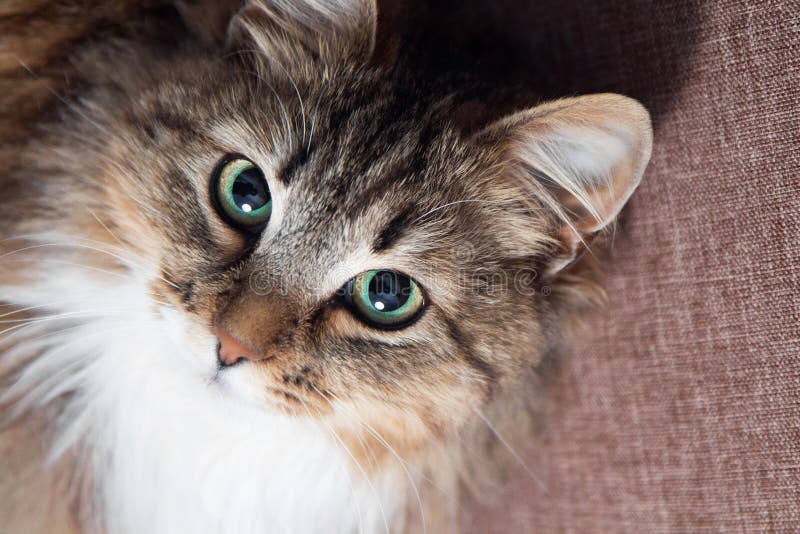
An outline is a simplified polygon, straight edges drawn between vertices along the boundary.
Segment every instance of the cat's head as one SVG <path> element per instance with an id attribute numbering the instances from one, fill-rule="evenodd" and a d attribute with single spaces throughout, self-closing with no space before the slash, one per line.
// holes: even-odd
<path id="1" fill-rule="evenodd" d="M 140 59 L 131 51 L 95 52 L 86 60 L 105 77 L 72 115 L 75 125 L 33 152 L 29 162 L 54 176 L 34 191 L 18 186 L 30 209 L 53 205 L 37 224 L 21 224 L 21 230 L 58 232 L 138 259 L 122 263 L 128 268 L 141 267 L 153 315 L 178 334 L 175 341 L 191 353 L 199 380 L 212 380 L 231 393 L 299 416 L 326 417 L 340 427 L 362 421 L 393 439 L 413 443 L 463 423 L 494 394 L 540 361 L 561 277 L 591 237 L 611 224 L 638 184 L 651 152 L 651 129 L 647 112 L 631 98 L 608 94 L 559 100 L 512 114 L 475 133 L 462 133 L 451 120 L 457 96 L 434 93 L 396 67 L 373 62 L 377 10 L 372 0 L 339 0 L 335 2 L 251 1 L 229 21 L 225 51 L 177 52 L 164 59 Z M 106 253 L 91 256 L 104 271 L 120 267 Z M 28 214 L 19 201 L 17 214 Z"/>

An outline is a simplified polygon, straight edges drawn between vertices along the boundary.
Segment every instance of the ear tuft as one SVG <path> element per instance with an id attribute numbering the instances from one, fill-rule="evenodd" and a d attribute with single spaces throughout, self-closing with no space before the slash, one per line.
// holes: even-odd
<path id="1" fill-rule="evenodd" d="M 478 135 L 481 140 L 499 146 L 504 161 L 503 165 L 525 190 L 551 209 L 562 224 L 555 237 L 564 244 L 565 254 L 554 270 L 559 270 L 569 263 L 588 236 L 604 229 L 612 223 L 639 184 L 650 157 L 652 145 L 652 131 L 649 114 L 641 104 L 630 98 L 613 94 L 601 94 L 554 101 L 510 116 L 490 126 Z"/>
<path id="2" fill-rule="evenodd" d="M 373 53 L 377 28 L 377 6 L 375 0 L 249 0 L 233 19 L 229 33 L 229 43 L 230 47 L 255 48 L 269 67 L 269 63 L 280 65 L 279 69 L 289 68 L 295 64 L 318 60 L 327 65 L 334 65 L 349 61 L 366 62 Z"/>

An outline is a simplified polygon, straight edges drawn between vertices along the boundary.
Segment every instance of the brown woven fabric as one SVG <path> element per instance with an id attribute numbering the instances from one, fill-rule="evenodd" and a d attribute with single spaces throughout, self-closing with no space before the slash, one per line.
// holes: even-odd
<path id="1" fill-rule="evenodd" d="M 548 97 L 613 89 L 639 98 L 653 111 L 656 133 L 652 162 L 617 234 L 608 281 L 609 308 L 592 316 L 589 334 L 562 356 L 550 382 L 542 442 L 528 462 L 548 488 L 543 492 L 522 468 L 505 489 L 504 505 L 478 511 L 475 532 L 774 530 L 800 530 L 800 94 L 800 3 L 795 1 L 701 2 L 611 2 L 556 0 L 531 2 L 471 2 L 445 37 L 459 46 L 476 47 L 475 35 L 496 35 L 513 53 L 508 62 L 527 62 L 530 77 Z"/>

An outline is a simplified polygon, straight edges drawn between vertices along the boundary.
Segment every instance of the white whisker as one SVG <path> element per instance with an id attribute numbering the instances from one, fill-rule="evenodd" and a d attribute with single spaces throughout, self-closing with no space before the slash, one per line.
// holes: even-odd
<path id="1" fill-rule="evenodd" d="M 540 478 L 536 476 L 532 470 L 524 461 L 521 457 L 502 436 L 488 418 L 479 410 L 473 406 L 472 409 L 509 452 L 510 452 L 514 459 L 519 463 L 532 479 L 544 492 L 544 493 L 549 495 L 549 492 L 546 486 Z"/>
<path id="2" fill-rule="evenodd" d="M 421 521 L 423 526 L 423 534 L 427 533 L 427 528 L 424 510 L 420 493 L 413 477 L 409 469 L 409 465 L 383 437 L 383 436 L 368 423 L 361 418 L 356 413 L 347 411 L 358 419 L 361 424 L 395 457 L 404 471 L 411 485 L 417 500 L 420 514 Z M 342 409 L 346 409 L 342 403 L 335 394 L 330 393 L 339 404 Z M 323 393 L 318 390 L 315 385 L 311 384 L 311 387 L 322 397 L 327 399 Z"/>
<path id="3" fill-rule="evenodd" d="M 328 430 L 328 434 L 332 436 L 341 447 L 356 465 L 357 469 L 360 471 L 367 481 L 371 490 L 378 500 L 380 505 L 380 497 L 360 464 L 340 437 L 331 426 L 330 424 L 323 420 Z M 359 501 L 352 478 L 348 470 L 344 470 L 349 483 L 357 511 L 358 517 L 358 523 L 359 533 L 363 532 L 363 515 Z M 297 397 L 303 406 L 307 414 L 309 419 L 318 429 L 322 430 L 317 419 L 311 413 L 306 403 L 301 397 Z M 381 509 L 387 534 L 388 534 L 388 525 L 381 505 Z"/>
<path id="4" fill-rule="evenodd" d="M 329 423 L 323 419 L 322 421 L 330 431 L 346 452 L 351 459 L 356 465 L 357 468 L 364 478 L 372 492 L 376 497 L 381 515 L 385 528 L 387 534 L 389 533 L 388 521 L 382 503 L 381 497 L 375 488 L 370 477 L 340 437 Z M 323 397 L 326 402 L 333 406 L 327 398 Z M 301 401 L 306 406 L 305 402 Z M 312 417 L 310 413 L 309 411 L 309 416 Z M 308 411 L 307 406 L 306 409 Z"/>
<path id="5" fill-rule="evenodd" d="M 436 212 L 451 206 L 468 203 L 489 204 L 505 204 L 514 202 L 510 200 L 506 201 L 496 201 L 484 199 L 465 199 L 447 203 L 436 207 L 426 212 L 415 219 L 410 223 L 413 224 Z"/>

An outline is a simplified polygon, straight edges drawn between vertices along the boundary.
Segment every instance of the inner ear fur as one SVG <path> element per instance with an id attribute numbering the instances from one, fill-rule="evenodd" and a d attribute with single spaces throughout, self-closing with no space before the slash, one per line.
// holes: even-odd
<path id="1" fill-rule="evenodd" d="M 639 184 L 650 157 L 652 145 L 652 128 L 649 114 L 639 102 L 628 97 L 614 94 L 598 94 L 554 101 L 513 114 L 491 125 L 478 134 L 479 143 L 488 143 L 500 153 L 503 178 L 516 182 L 525 194 L 548 207 L 557 222 L 554 237 L 562 243 L 562 252 L 553 262 L 552 271 L 557 272 L 569 264 L 591 236 L 610 226 Z"/>

